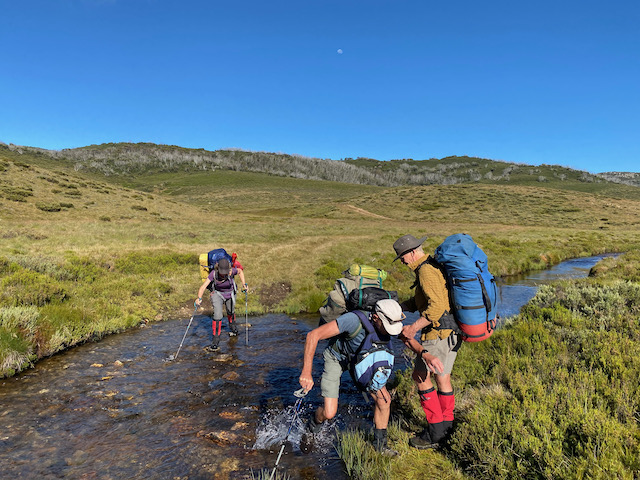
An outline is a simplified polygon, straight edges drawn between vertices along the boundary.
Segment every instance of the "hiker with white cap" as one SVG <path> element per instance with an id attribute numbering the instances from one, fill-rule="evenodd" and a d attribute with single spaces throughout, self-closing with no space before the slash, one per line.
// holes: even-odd
<path id="1" fill-rule="evenodd" d="M 337 318 L 310 331 L 306 337 L 302 372 L 299 378 L 299 383 L 305 391 L 311 390 L 314 385 L 312 373 L 313 358 L 319 341 L 326 339 L 331 339 L 323 353 L 324 369 L 321 379 L 321 393 L 325 402 L 312 415 L 308 425 L 311 434 L 319 432 L 324 421 L 332 419 L 337 413 L 340 382 L 343 372 L 349 370 L 357 387 L 358 381 L 352 368 L 353 363 L 366 345 L 388 343 L 391 337 L 400 334 L 403 326 L 402 321 L 405 317 L 399 304 L 392 298 L 377 301 L 372 312 L 355 311 L 347 312 Z M 390 412 L 390 395 L 385 386 L 387 377 L 376 383 L 370 383 L 366 389 L 374 400 L 374 440 L 376 449 L 386 455 L 393 455 L 397 453 L 387 447 L 387 428 Z M 393 356 L 391 356 L 391 366 L 393 363 Z"/>
<path id="2" fill-rule="evenodd" d="M 427 237 L 418 239 L 412 235 L 403 235 L 392 245 L 397 255 L 394 261 L 399 259 L 415 273 L 414 296 L 401 304 L 404 311 L 419 312 L 420 316 L 414 323 L 403 327 L 400 339 L 417 354 L 412 377 L 417 386 L 421 405 L 425 414 L 428 425 L 421 434 L 410 439 L 410 444 L 417 449 L 433 448 L 443 443 L 450 433 L 453 425 L 455 400 L 451 379 L 451 373 L 461 341 L 458 328 L 451 310 L 448 288 L 442 267 L 423 251 L 422 245 Z M 419 343 L 415 338 L 418 332 L 421 332 Z M 437 392 L 431 380 L 432 374 L 437 388 Z"/>
<path id="3" fill-rule="evenodd" d="M 223 258 L 218 261 L 201 286 L 198 292 L 198 297 L 194 303 L 197 308 L 202 304 L 202 297 L 207 287 L 211 288 L 211 292 L 210 296 L 213 309 L 212 327 L 213 335 L 212 345 L 208 349 L 213 350 L 218 350 L 221 333 L 223 313 L 223 307 L 226 311 L 230 330 L 229 336 L 238 336 L 238 330 L 235 321 L 235 313 L 236 295 L 237 287 L 234 278 L 235 274 L 239 276 L 243 286 L 243 291 L 247 290 L 243 269 L 232 267 L 228 259 Z"/>

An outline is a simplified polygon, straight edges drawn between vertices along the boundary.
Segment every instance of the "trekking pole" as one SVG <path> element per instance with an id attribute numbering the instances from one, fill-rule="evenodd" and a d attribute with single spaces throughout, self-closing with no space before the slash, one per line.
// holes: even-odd
<path id="1" fill-rule="evenodd" d="M 245 343 L 248 347 L 248 290 L 245 290 L 245 334 L 246 332 L 245 339 Z"/>
<path id="2" fill-rule="evenodd" d="M 169 360 L 175 360 L 178 356 L 179 352 L 182 347 L 188 331 L 195 315 L 199 307 L 195 305 L 195 302 L 194 304 L 195 308 L 195 309 L 191 317 L 188 325 L 183 336 L 182 340 L 176 353 L 175 356 L 170 356 Z"/>
<path id="3" fill-rule="evenodd" d="M 286 441 L 287 441 L 296 419 L 303 399 L 307 394 L 309 392 L 302 388 L 294 392 L 294 396 L 298 398 L 294 406 L 294 414 L 290 425 L 285 438 L 283 441 L 280 451 L 273 469 L 269 478 L 269 480 L 273 480 L 274 475 L 285 447 Z"/>

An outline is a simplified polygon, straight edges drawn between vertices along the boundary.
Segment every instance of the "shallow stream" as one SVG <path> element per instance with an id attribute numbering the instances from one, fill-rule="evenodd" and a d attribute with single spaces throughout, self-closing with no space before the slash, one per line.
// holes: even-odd
<path id="1" fill-rule="evenodd" d="M 325 428 L 314 450 L 303 454 L 298 447 L 304 420 L 320 402 L 317 386 L 304 400 L 298 418 L 293 411 L 306 333 L 317 325 L 317 318 L 270 315 L 249 318 L 250 327 L 246 331 L 239 314 L 240 336 L 229 338 L 224 332 L 219 354 L 205 350 L 211 339 L 211 319 L 205 315 L 195 315 L 177 359 L 171 361 L 189 324 L 189 319 L 167 321 L 106 338 L 100 342 L 80 346 L 37 363 L 36 367 L 12 378 L 0 380 L 0 479 L 167 479 L 178 480 L 251 478 L 251 470 L 272 469 L 290 426 L 291 432 L 278 468 L 294 478 L 346 479 L 333 445 L 333 429 L 371 424 L 370 408 L 346 380 L 341 391 L 339 415 L 335 423 Z M 504 317 L 512 315 L 535 294 L 536 286 L 560 278 L 584 276 L 601 257 L 571 260 L 543 273 L 539 272 L 503 285 L 499 313 Z M 320 356 L 316 354 L 315 377 L 321 372 Z M 401 369 L 407 365 L 404 358 L 397 358 Z M 395 352 L 403 351 L 397 342 Z"/>

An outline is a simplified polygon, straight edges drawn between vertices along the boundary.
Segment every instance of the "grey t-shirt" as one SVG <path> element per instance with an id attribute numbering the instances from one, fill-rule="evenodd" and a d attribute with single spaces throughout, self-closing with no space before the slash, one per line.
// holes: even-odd
<path id="1" fill-rule="evenodd" d="M 336 319 L 340 334 L 332 338 L 327 347 L 335 358 L 341 362 L 349 359 L 360 347 L 366 336 L 366 330 L 362 325 L 359 317 L 354 312 L 346 312 Z M 353 338 L 349 338 L 359 330 L 359 332 Z"/>

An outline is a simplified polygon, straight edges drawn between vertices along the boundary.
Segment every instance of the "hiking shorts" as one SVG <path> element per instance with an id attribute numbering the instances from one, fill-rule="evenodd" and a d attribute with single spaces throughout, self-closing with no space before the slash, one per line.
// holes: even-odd
<path id="1" fill-rule="evenodd" d="M 439 358 L 443 364 L 444 368 L 443 374 L 451 374 L 454 363 L 457 355 L 457 351 L 459 347 L 459 336 L 453 333 L 444 339 L 440 339 L 426 340 L 422 342 L 422 347 L 428 351 L 431 354 Z M 425 366 L 424 362 L 415 362 L 415 368 L 424 372 Z"/>
<path id="2" fill-rule="evenodd" d="M 235 293 L 232 293 L 231 297 L 225 299 L 221 292 L 215 290 L 211 292 L 211 301 L 213 308 L 213 318 L 216 322 L 222 320 L 224 314 L 223 307 L 226 311 L 227 315 L 232 315 L 235 311 Z"/>
<path id="3" fill-rule="evenodd" d="M 342 375 L 346 368 L 343 365 L 330 351 L 330 348 L 326 348 L 323 353 L 324 363 L 324 370 L 321 379 L 321 393 L 324 398 L 333 398 L 337 399 L 339 396 L 339 389 Z"/>

